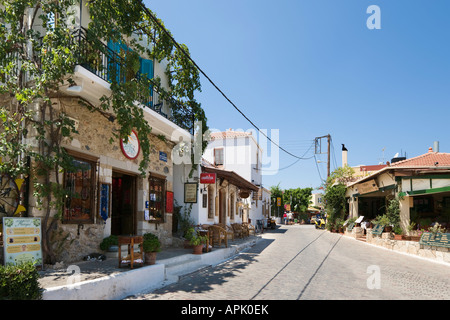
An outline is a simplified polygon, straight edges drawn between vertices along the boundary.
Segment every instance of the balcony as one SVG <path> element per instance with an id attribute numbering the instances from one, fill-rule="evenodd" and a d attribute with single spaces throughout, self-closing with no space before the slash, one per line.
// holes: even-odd
<path id="1" fill-rule="evenodd" d="M 87 30 L 83 29 L 78 29 L 74 34 L 74 38 L 78 43 L 79 48 L 78 63 L 75 67 L 73 79 L 75 83 L 71 85 L 68 84 L 61 89 L 68 94 L 81 97 L 94 104 L 98 104 L 101 97 L 110 94 L 110 87 L 113 77 L 120 83 L 126 82 L 130 77 L 126 72 L 125 62 L 123 58 L 105 44 L 100 42 L 101 49 L 94 49 L 92 42 L 100 40 L 93 40 L 89 38 Z M 152 116 L 148 124 L 152 127 L 155 134 L 164 134 L 170 138 L 173 131 L 181 128 L 193 135 L 194 119 L 192 112 L 175 100 L 168 101 L 160 98 L 160 95 L 155 88 L 150 87 L 148 91 L 142 93 L 138 101 L 147 113 Z M 181 109 L 185 117 L 174 117 L 172 111 L 175 108 Z M 140 72 L 132 76 L 138 78 L 147 77 L 147 75 Z"/>

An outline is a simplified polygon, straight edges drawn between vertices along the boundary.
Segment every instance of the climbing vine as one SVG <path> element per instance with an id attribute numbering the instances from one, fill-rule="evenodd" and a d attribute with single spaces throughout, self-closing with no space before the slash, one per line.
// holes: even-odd
<path id="1" fill-rule="evenodd" d="M 72 168 L 72 158 L 63 147 L 63 140 L 72 138 L 78 133 L 73 120 L 54 101 L 61 96 L 60 87 L 64 84 L 74 84 L 73 73 L 82 53 L 79 41 L 75 41 L 76 11 L 80 3 L 74 0 L 0 0 L 0 174 L 7 174 L 13 177 L 33 176 L 33 191 L 38 204 L 44 212 L 43 225 L 43 249 L 49 261 L 54 263 L 56 258 L 50 243 L 50 233 L 62 216 L 64 198 L 67 194 L 60 180 L 60 173 Z M 150 154 L 150 138 L 151 128 L 144 118 L 143 109 L 136 103 L 143 93 L 149 93 L 150 86 L 157 89 L 163 99 L 172 102 L 174 120 L 179 122 L 196 120 L 203 122 L 203 131 L 207 130 L 206 117 L 200 105 L 195 99 L 195 92 L 201 90 L 198 70 L 176 47 L 166 33 L 149 15 L 150 10 L 144 10 L 139 0 L 94 0 L 81 2 L 88 8 L 90 18 L 88 29 L 89 52 L 83 51 L 90 63 L 99 65 L 97 53 L 107 54 L 104 42 L 109 40 L 118 43 L 124 43 L 133 50 L 121 56 L 129 73 L 126 81 L 119 81 L 117 76 L 111 76 L 111 93 L 101 97 L 99 105 L 94 105 L 80 98 L 80 103 L 91 111 L 114 121 L 117 131 L 112 132 L 110 142 L 127 137 L 134 128 L 141 142 L 142 159 L 139 166 L 142 175 L 146 175 Z M 139 55 L 145 55 L 157 61 L 167 60 L 168 91 L 164 89 L 159 78 L 152 79 L 137 76 Z M 158 23 L 164 26 L 159 18 Z"/>

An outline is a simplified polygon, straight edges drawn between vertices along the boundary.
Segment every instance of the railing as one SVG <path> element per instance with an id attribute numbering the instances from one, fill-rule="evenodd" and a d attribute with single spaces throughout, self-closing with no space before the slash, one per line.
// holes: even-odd
<path id="1" fill-rule="evenodd" d="M 80 28 L 74 32 L 74 37 L 78 43 L 79 49 L 78 60 L 80 65 L 100 78 L 110 83 L 115 78 L 118 83 L 123 83 L 127 81 L 127 71 L 124 59 L 106 45 L 97 39 L 90 39 L 86 29 Z M 194 124 L 192 112 L 191 112 L 174 100 L 168 101 L 160 99 L 160 95 L 156 89 L 152 87 L 146 92 L 142 92 L 139 98 L 139 102 L 161 115 L 192 134 L 194 130 Z M 174 118 L 171 111 L 175 108 L 183 108 L 188 115 L 186 119 Z M 138 72 L 134 77 L 140 79 L 143 75 Z M 94 41 L 100 44 L 100 49 L 93 45 Z"/>

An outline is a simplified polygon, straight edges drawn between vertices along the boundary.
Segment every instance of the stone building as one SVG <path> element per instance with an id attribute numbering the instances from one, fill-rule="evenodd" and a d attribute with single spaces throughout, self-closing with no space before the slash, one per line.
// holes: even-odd
<path id="1" fill-rule="evenodd" d="M 72 168 L 52 177 L 54 182 L 57 177 L 66 190 L 73 195 L 66 198 L 62 207 L 62 216 L 53 230 L 51 242 L 57 256 L 57 261 L 71 262 L 81 260 L 85 255 L 99 251 L 99 243 L 108 235 L 141 235 L 147 232 L 156 233 L 164 246 L 172 245 L 174 182 L 173 160 L 172 151 L 178 142 L 192 140 L 193 126 L 185 125 L 190 121 L 177 122 L 172 115 L 173 103 L 162 99 L 154 88 L 142 100 L 136 102 L 143 111 L 144 117 L 152 129 L 150 136 L 150 162 L 144 177 L 141 173 L 139 164 L 143 156 L 137 132 L 133 130 L 127 141 L 118 139 L 110 144 L 110 138 L 118 129 L 112 113 L 91 112 L 85 105 L 99 106 L 101 97 L 111 95 L 111 74 L 104 70 L 110 70 L 111 64 L 118 70 L 125 67 L 115 57 L 118 44 L 104 42 L 107 54 L 98 52 L 99 57 L 94 62 L 104 64 L 99 67 L 82 57 L 75 67 L 71 83 L 66 82 L 59 87 L 58 93 L 51 101 L 55 111 L 66 114 L 74 123 L 78 133 L 63 141 L 63 146 L 67 153 L 73 157 Z M 72 31 L 79 43 L 89 47 L 87 32 L 89 17 L 84 0 L 74 6 L 75 17 Z M 144 55 L 138 58 L 140 63 L 139 76 L 160 77 L 162 87 L 169 88 L 166 72 L 166 61 L 158 62 Z M 44 212 L 33 196 L 32 176 L 26 181 L 25 206 L 22 216 L 35 217 L 43 217 Z M 29 145 L 36 145 L 35 138 L 31 133 L 27 138 Z M 7 104 L 8 97 L 2 97 L 2 104 Z M 35 109 L 39 110 L 39 103 L 37 99 Z M 39 21 L 34 24 L 39 28 Z"/>

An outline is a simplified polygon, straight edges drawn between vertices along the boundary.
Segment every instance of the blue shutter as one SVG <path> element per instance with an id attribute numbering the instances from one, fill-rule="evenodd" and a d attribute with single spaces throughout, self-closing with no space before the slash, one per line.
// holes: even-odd
<path id="1" fill-rule="evenodd" d="M 140 62 L 141 62 L 139 71 L 142 76 L 146 76 L 148 79 L 152 79 L 153 77 L 153 61 L 148 59 L 140 58 Z M 149 103 L 148 104 L 149 107 L 153 107 L 153 93 L 152 86 L 150 86 L 149 89 L 151 99 L 148 99 Z"/>

